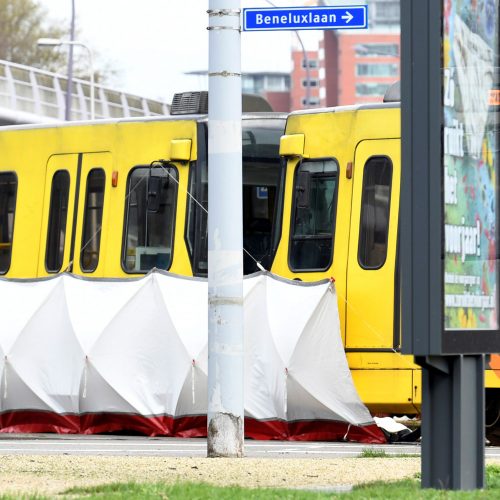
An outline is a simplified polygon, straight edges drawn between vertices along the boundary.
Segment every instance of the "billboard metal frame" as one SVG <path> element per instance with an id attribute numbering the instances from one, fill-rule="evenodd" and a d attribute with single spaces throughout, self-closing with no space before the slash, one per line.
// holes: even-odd
<path id="1" fill-rule="evenodd" d="M 443 2 L 402 0 L 401 4 L 402 42 L 402 154 L 403 164 L 401 194 L 401 219 L 406 222 L 401 225 L 401 259 L 403 270 L 403 352 L 421 356 L 455 354 L 476 354 L 500 352 L 500 330 L 444 330 L 444 265 L 443 261 L 444 233 L 443 195 L 444 189 L 443 164 L 442 31 L 442 12 Z M 500 310 L 497 293 L 497 312 Z"/>
<path id="2" fill-rule="evenodd" d="M 485 483 L 484 446 L 484 353 L 500 352 L 500 332 L 496 330 L 445 330 L 444 239 L 444 174 L 443 135 L 444 131 L 443 84 L 443 0 L 401 0 L 402 67 L 402 174 L 400 220 L 402 280 L 402 353 L 414 354 L 416 363 L 422 367 L 422 486 L 444 489 L 470 489 L 483 488 Z M 498 264 L 496 278 L 498 284 Z"/>

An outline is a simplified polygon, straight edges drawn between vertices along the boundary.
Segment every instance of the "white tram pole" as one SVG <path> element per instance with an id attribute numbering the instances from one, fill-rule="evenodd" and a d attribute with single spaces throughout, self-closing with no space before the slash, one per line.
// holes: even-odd
<path id="1" fill-rule="evenodd" d="M 209 0 L 209 108 L 208 131 L 208 361 L 208 426 L 207 457 L 242 457 L 244 452 L 244 396 L 243 280 L 242 229 L 242 158 L 241 121 L 242 106 L 241 83 L 241 61 L 240 0 Z"/>

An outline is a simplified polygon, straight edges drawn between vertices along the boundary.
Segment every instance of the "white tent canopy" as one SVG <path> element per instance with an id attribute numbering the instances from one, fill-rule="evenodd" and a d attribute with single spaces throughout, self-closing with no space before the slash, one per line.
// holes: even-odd
<path id="1" fill-rule="evenodd" d="M 150 435 L 206 436 L 207 386 L 207 281 L 155 271 L 140 279 L 114 280 L 84 279 L 68 275 L 38 280 L 0 280 L 0 375 L 0 432 L 43 432 L 92 433 L 122 430 L 137 431 Z M 347 439 L 366 441 L 383 441 L 383 437 L 356 393 L 341 342 L 335 287 L 330 281 L 308 284 L 279 279 L 266 273 L 259 273 L 244 279 L 245 375 L 245 428 L 247 437 L 275 439 L 342 439 L 347 433 Z"/>

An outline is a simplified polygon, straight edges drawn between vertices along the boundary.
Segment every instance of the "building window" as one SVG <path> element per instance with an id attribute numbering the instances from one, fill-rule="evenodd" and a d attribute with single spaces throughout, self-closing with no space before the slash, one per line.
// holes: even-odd
<path id="1" fill-rule="evenodd" d="M 266 91 L 283 91 L 288 90 L 289 86 L 289 75 L 267 75 L 265 80 L 265 84 L 263 90 Z"/>
<path id="2" fill-rule="evenodd" d="M 398 64 L 356 64 L 356 76 L 382 77 L 390 77 L 398 75 Z"/>
<path id="3" fill-rule="evenodd" d="M 0 274 L 5 274 L 10 268 L 12 249 L 15 209 L 16 205 L 17 185 L 17 176 L 13 173 L 0 173 Z"/>
<path id="4" fill-rule="evenodd" d="M 388 26 L 398 24 L 400 20 L 400 4 L 399 0 L 379 0 L 371 3 L 369 11 L 371 24 Z"/>
<path id="5" fill-rule="evenodd" d="M 289 263 L 291 269 L 295 271 L 312 271 L 325 270 L 330 266 L 333 256 L 333 247 L 338 167 L 334 160 L 324 160 L 320 161 L 303 161 L 297 169 L 295 179 L 295 195 L 293 211 L 293 225 L 291 232 Z"/>
<path id="6" fill-rule="evenodd" d="M 320 104 L 320 100 L 319 97 L 310 97 L 309 99 L 305 98 L 302 99 L 302 106 L 316 106 Z"/>
<path id="7" fill-rule="evenodd" d="M 390 86 L 390 84 L 380 83 L 356 83 L 356 96 L 362 97 L 367 96 L 383 96 L 387 90 Z"/>
<path id="8" fill-rule="evenodd" d="M 309 79 L 303 79 L 302 82 L 302 87 L 318 87 L 319 85 L 319 81 L 320 80 L 311 78 Z"/>
<path id="9" fill-rule="evenodd" d="M 309 59 L 307 60 L 308 64 L 308 67 L 313 69 L 318 68 L 318 60 L 316 59 Z M 302 59 L 302 68 L 306 68 L 307 67 L 306 60 L 304 59 Z"/>
<path id="10" fill-rule="evenodd" d="M 358 57 L 399 57 L 399 48 L 398 44 L 369 43 L 365 43 L 363 44 L 359 44 L 355 46 L 355 55 Z"/>
<path id="11" fill-rule="evenodd" d="M 105 173 L 103 169 L 99 168 L 95 168 L 90 171 L 87 178 L 87 182 L 85 202 L 83 229 L 81 248 L 80 266 L 83 272 L 92 272 L 96 270 L 98 265 L 102 227 L 105 185 Z"/>
<path id="12" fill-rule="evenodd" d="M 244 74 L 242 77 L 242 88 L 243 92 L 248 93 L 260 94 L 271 91 L 276 91 L 280 92 L 289 90 L 290 86 L 290 75 L 286 74 Z"/>
<path id="13" fill-rule="evenodd" d="M 389 227 L 390 193 L 392 174 L 392 163 L 387 157 L 373 157 L 368 160 L 364 168 L 361 213 L 358 259 L 360 266 L 366 269 L 378 269 L 384 265 L 386 258 Z"/>
<path id="14" fill-rule="evenodd" d="M 133 169 L 128 179 L 124 247 L 122 263 L 125 272 L 147 272 L 153 268 L 168 270 L 172 263 L 176 205 L 178 173 L 176 168 L 170 165 L 166 167 L 140 167 Z"/>
<path id="15" fill-rule="evenodd" d="M 242 78 L 242 91 L 246 93 L 255 93 L 255 85 L 254 78 L 251 78 L 253 77 L 247 75 L 243 75 Z"/>
<path id="16" fill-rule="evenodd" d="M 64 170 L 60 170 L 54 173 L 52 182 L 47 236 L 45 266 L 48 273 L 56 273 L 60 271 L 63 263 L 67 222 L 70 182 L 70 175 L 68 171 Z"/>

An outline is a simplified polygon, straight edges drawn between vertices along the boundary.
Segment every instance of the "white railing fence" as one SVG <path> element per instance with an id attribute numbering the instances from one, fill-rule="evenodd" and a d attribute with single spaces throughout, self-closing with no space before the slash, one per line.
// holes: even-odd
<path id="1" fill-rule="evenodd" d="M 62 75 L 41 70 L 31 67 L 0 60 L 0 120 L 6 122 L 11 121 L 17 123 L 26 122 L 54 121 L 65 120 L 65 94 L 67 86 L 67 78 Z M 167 104 L 157 100 L 149 99 L 96 85 L 95 90 L 95 114 L 97 119 L 169 115 L 169 109 Z M 72 105 L 71 120 L 90 120 L 90 82 L 75 78 L 72 87 Z"/>

